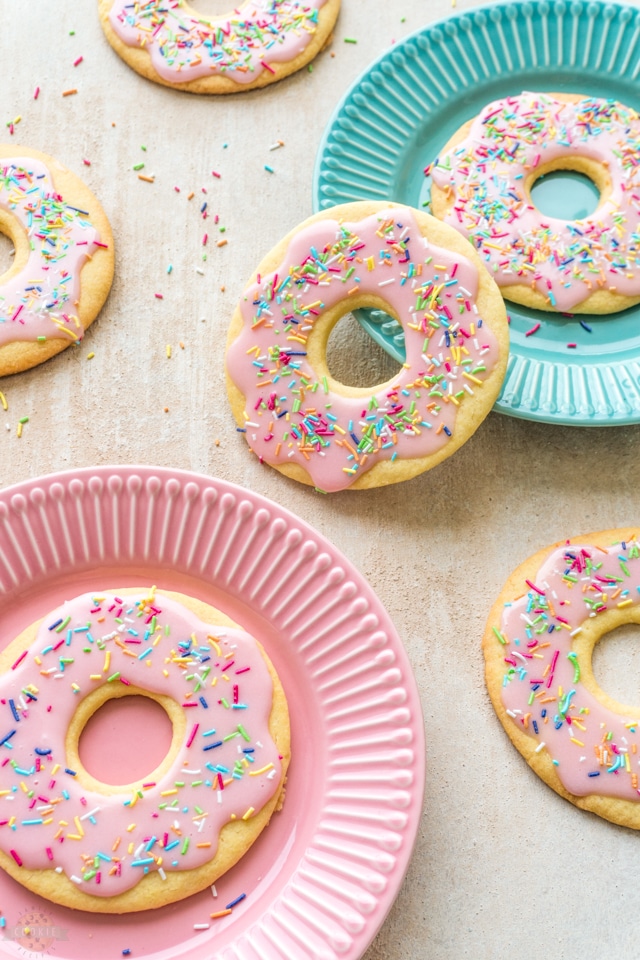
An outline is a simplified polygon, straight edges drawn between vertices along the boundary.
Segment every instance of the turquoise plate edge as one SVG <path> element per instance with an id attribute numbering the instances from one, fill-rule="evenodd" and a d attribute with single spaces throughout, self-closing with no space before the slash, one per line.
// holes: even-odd
<path id="1" fill-rule="evenodd" d="M 629 5 L 591 0 L 512 0 L 461 12 L 416 31 L 384 53 L 357 78 L 332 115 L 320 143 L 313 177 L 313 202 L 316 210 L 359 199 L 394 200 L 428 210 L 429 185 L 423 170 L 459 126 L 493 98 L 526 89 L 563 90 L 619 99 L 640 111 L 640 10 Z M 586 426 L 626 425 L 640 422 L 640 306 L 609 317 L 560 318 L 508 303 L 511 326 L 511 351 L 503 388 L 494 409 L 510 416 L 550 423 Z M 379 311 L 357 311 L 358 319 L 375 341 L 400 363 L 405 359 L 399 324 Z"/>

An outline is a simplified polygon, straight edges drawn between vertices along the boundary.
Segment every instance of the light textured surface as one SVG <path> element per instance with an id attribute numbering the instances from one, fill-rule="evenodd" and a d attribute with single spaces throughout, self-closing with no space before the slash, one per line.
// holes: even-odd
<path id="1" fill-rule="evenodd" d="M 449 0 L 345 0 L 332 45 L 312 67 L 266 90 L 226 99 L 194 98 L 144 82 L 117 58 L 102 35 L 93 1 L 2 0 L 3 125 L 21 117 L 12 140 L 52 154 L 85 179 L 104 205 L 116 238 L 116 278 L 108 304 L 81 344 L 39 368 L 0 382 L 10 408 L 0 412 L 0 482 L 2 486 L 59 469 L 109 463 L 147 463 L 197 470 L 236 482 L 285 505 L 330 538 L 367 577 L 389 611 L 410 656 L 422 694 L 429 757 L 424 820 L 405 886 L 365 960 L 491 958 L 526 960 L 545 951 L 557 958 L 635 957 L 637 951 L 629 930 L 640 904 L 635 875 L 638 836 L 575 809 L 542 784 L 509 743 L 485 694 L 480 642 L 487 612 L 511 569 L 541 546 L 585 531 L 630 525 L 640 516 L 637 470 L 640 427 L 572 429 L 490 415 L 469 443 L 437 469 L 402 485 L 371 491 L 322 497 L 252 460 L 227 408 L 222 370 L 226 332 L 236 299 L 260 258 L 292 227 L 311 213 L 311 177 L 321 132 L 346 86 L 395 40 L 452 10 Z M 357 337 L 347 369 L 371 371 L 366 338 Z M 226 3 L 201 0 L 201 12 L 222 12 Z M 142 182 L 132 168 L 142 161 L 155 183 Z M 206 199 L 211 217 L 203 221 L 199 209 Z M 21 439 L 16 436 L 17 421 L 27 415 Z"/>

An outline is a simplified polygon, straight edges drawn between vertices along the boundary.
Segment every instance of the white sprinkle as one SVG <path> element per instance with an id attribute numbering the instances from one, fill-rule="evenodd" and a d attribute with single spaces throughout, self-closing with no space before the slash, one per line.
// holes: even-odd
<path id="1" fill-rule="evenodd" d="M 163 881 L 166 880 L 166 875 L 164 869 L 160 867 L 157 871 Z"/>
<path id="2" fill-rule="evenodd" d="M 75 875 L 71 875 L 69 879 L 73 882 L 77 884 L 81 884 L 83 880 Z"/>
<path id="3" fill-rule="evenodd" d="M 194 924 L 193 929 L 197 931 L 200 930 L 204 930 L 209 929 L 210 925 L 208 924 Z"/>
<path id="4" fill-rule="evenodd" d="M 98 806 L 99 807 L 96 807 L 91 811 L 87 813 L 80 817 L 80 820 L 83 821 L 93 816 L 102 809 Z"/>
<path id="5" fill-rule="evenodd" d="M 535 752 L 537 753 L 541 751 L 546 745 L 545 742 L 541 742 L 536 748 Z"/>
<path id="6" fill-rule="evenodd" d="M 218 895 L 217 890 L 215 884 L 213 884 L 210 889 L 211 889 L 212 896 L 216 899 Z"/>
<path id="7" fill-rule="evenodd" d="M 382 287 L 388 285 L 395 282 L 395 276 L 384 281 L 379 282 L 377 286 Z"/>

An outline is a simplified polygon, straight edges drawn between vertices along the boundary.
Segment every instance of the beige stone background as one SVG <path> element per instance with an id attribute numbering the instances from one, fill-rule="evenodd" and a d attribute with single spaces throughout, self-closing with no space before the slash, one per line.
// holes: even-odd
<path id="1" fill-rule="evenodd" d="M 311 176 L 322 131 L 343 92 L 368 64 L 401 37 L 452 11 L 450 0 L 345 0 L 331 47 L 308 70 L 257 93 L 220 99 L 189 96 L 142 81 L 117 58 L 101 34 L 95 0 L 0 0 L 2 69 L 0 111 L 3 139 L 51 153 L 82 177 L 102 200 L 118 243 L 116 277 L 110 299 L 83 342 L 38 369 L 0 381 L 9 409 L 0 413 L 0 487 L 60 469 L 108 463 L 135 463 L 187 468 L 239 483 L 286 506 L 326 535 L 365 575 L 389 611 L 408 653 L 421 691 L 428 755 L 424 816 L 406 883 L 365 960 L 459 960 L 464 957 L 524 960 L 539 956 L 591 959 L 638 956 L 636 928 L 640 905 L 640 837 L 573 808 L 538 781 L 511 746 L 494 715 L 484 688 L 480 640 L 490 604 L 513 566 L 547 543 L 593 530 L 631 524 L 640 518 L 639 427 L 582 429 L 531 423 L 494 414 L 450 461 L 411 482 L 376 491 L 323 497 L 259 464 L 248 452 L 227 408 L 222 372 L 226 331 L 233 307 L 255 265 L 283 234 L 312 212 Z M 640 665 L 631 634 L 604 642 L 595 672 L 609 692 L 636 703 Z M 388 362 L 347 324 L 333 358 L 334 370 L 386 371 Z M 203 13 L 225 12 L 229 0 L 200 0 L 193 5 Z M 199 215 L 205 185 L 210 214 L 219 214 L 218 229 Z M 132 168 L 141 161 L 155 182 L 141 182 Z M 8 263 L 7 241 L 0 243 L 0 269 Z M 12 139 L 4 124 L 21 117 Z M 474 6 L 472 0 L 458 0 L 458 10 Z M 202 261 L 204 230 L 211 236 Z M 17 422 L 29 416 L 19 439 Z"/>

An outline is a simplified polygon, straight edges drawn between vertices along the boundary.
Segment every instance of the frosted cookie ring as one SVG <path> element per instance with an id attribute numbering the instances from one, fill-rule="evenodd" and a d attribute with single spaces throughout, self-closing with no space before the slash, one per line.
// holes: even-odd
<path id="1" fill-rule="evenodd" d="M 490 614 L 483 642 L 488 690 L 497 713 L 509 737 L 534 771 L 559 794 L 579 806 L 617 823 L 640 830 L 640 708 L 618 703 L 596 684 L 591 661 L 594 646 L 607 633 L 623 624 L 640 623 L 640 547 L 634 530 L 608 530 L 544 549 L 529 559 L 511 575 Z"/>
<path id="2" fill-rule="evenodd" d="M 527 92 L 490 103 L 482 112 L 454 135 L 431 167 L 433 213 L 468 237 L 485 261 L 506 298 L 541 310 L 607 314 L 640 303 L 640 118 L 636 111 L 615 101 L 587 97 Z M 542 175 L 558 169 L 576 170 L 590 178 L 601 192 L 598 207 L 591 215 L 571 222 L 542 214 L 531 201 L 531 187 Z"/>
<path id="3" fill-rule="evenodd" d="M 16 250 L 12 267 L 0 279 L 0 376 L 22 371 L 48 359 L 80 339 L 103 305 L 111 285 L 114 266 L 113 241 L 108 221 L 100 205 L 89 189 L 73 174 L 54 159 L 38 152 L 17 147 L 0 146 L 0 231 L 11 239 Z"/>
<path id="4" fill-rule="evenodd" d="M 0 865 L 21 884 L 54 902 L 95 912 L 122 913 L 170 904 L 207 886 L 239 859 L 266 826 L 274 809 L 280 804 L 289 754 L 289 729 L 286 702 L 277 674 L 255 640 L 216 611 L 187 597 L 151 594 L 88 594 L 67 602 L 16 640 L 0 656 L 0 715 L 3 727 L 0 744 Z M 106 700 L 132 694 L 148 696 L 162 704 L 173 724 L 173 742 L 163 762 L 142 781 L 116 787 L 96 781 L 79 761 L 78 742 L 87 720 Z"/>
<path id="5" fill-rule="evenodd" d="M 508 352 L 507 319 L 500 293 L 469 244 L 449 227 L 418 211 L 385 203 L 361 202 L 333 208 L 311 218 L 286 237 L 263 261 L 242 298 L 232 320 L 227 353 L 228 389 L 234 415 L 254 454 L 288 476 L 328 491 L 384 485 L 413 477 L 450 456 L 477 429 L 497 397 L 505 371 Z M 405 332 L 406 362 L 397 377 L 374 388 L 348 387 L 332 379 L 326 364 L 326 345 L 332 328 L 344 313 L 365 306 L 386 310 L 400 322 Z"/>
<path id="6" fill-rule="evenodd" d="M 214 17 L 203 17 L 184 0 L 143 0 L 134 4 L 126 0 L 99 0 L 100 18 L 108 41 L 124 61 L 141 75 L 158 83 L 197 93 L 231 93 L 267 85 L 300 69 L 310 62 L 328 41 L 340 8 L 340 0 L 246 0 L 228 14 Z"/>

